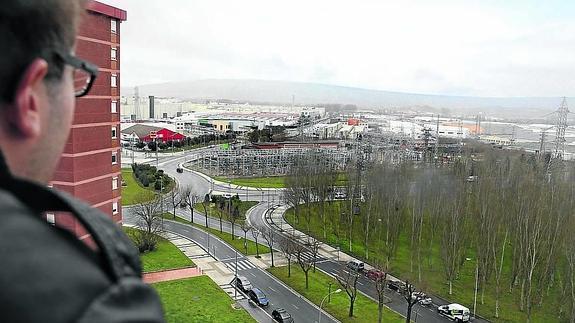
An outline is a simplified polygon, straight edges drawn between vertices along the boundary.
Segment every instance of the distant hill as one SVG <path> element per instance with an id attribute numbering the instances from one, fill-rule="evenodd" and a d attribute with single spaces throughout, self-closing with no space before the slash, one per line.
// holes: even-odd
<path id="1" fill-rule="evenodd" d="M 139 86 L 140 96 L 154 95 L 160 97 L 173 97 L 185 99 L 225 99 L 241 101 L 278 103 L 291 103 L 293 94 L 296 104 L 352 104 L 366 108 L 385 108 L 422 107 L 445 108 L 457 110 L 466 109 L 499 112 L 517 113 L 516 109 L 521 109 L 522 113 L 529 111 L 529 114 L 539 115 L 544 112 L 554 110 L 561 104 L 561 98 L 553 97 L 470 97 L 416 94 L 384 91 L 311 83 L 263 80 L 231 79 L 206 79 L 186 82 L 155 84 Z M 132 96 L 135 88 L 122 88 L 122 95 Z"/>

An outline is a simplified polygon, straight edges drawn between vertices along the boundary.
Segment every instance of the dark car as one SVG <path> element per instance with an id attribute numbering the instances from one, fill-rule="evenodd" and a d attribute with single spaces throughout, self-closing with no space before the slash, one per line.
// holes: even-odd
<path id="1" fill-rule="evenodd" d="M 374 281 L 378 280 L 383 279 L 386 277 L 386 274 L 382 271 L 376 269 L 372 269 L 365 272 L 366 279 L 367 278 Z"/>
<path id="2" fill-rule="evenodd" d="M 236 286 L 237 287 L 241 290 L 245 292 L 249 292 L 252 288 L 252 286 L 248 279 L 246 277 L 242 276 L 238 276 L 235 282 Z"/>
<path id="3" fill-rule="evenodd" d="M 397 291 L 401 291 L 401 290 L 405 289 L 405 285 L 403 282 L 399 281 L 389 281 L 387 287 L 391 290 Z"/>
<path id="4" fill-rule="evenodd" d="M 284 309 L 282 308 L 277 308 L 279 309 L 275 309 L 272 313 L 272 317 L 275 321 L 285 323 L 293 323 L 294 321 L 290 314 Z"/>
<path id="5" fill-rule="evenodd" d="M 256 288 L 252 288 L 248 293 L 248 297 L 255 303 L 260 306 L 267 306 L 269 305 L 269 301 L 266 296 L 260 289 Z"/>
<path id="6" fill-rule="evenodd" d="M 176 170 L 178 173 L 183 173 L 183 168 L 179 167 L 177 167 Z"/>

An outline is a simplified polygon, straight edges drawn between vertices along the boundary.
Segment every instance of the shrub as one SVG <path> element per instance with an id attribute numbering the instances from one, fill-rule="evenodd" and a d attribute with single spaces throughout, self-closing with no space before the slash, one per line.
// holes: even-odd
<path id="1" fill-rule="evenodd" d="M 156 181 L 156 177 L 153 175 L 148 173 L 147 178 L 148 182 L 151 183 L 155 181 Z"/>
<path id="2" fill-rule="evenodd" d="M 149 187 L 150 182 L 149 181 L 147 177 L 143 177 L 143 180 L 141 182 L 144 187 Z"/>
<path id="3" fill-rule="evenodd" d="M 154 188 L 154 189 L 159 191 L 160 190 L 162 189 L 162 186 L 160 181 L 155 181 Z"/>

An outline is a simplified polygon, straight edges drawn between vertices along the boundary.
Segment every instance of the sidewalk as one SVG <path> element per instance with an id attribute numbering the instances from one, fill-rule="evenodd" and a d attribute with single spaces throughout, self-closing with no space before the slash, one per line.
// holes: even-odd
<path id="1" fill-rule="evenodd" d="M 200 268 L 191 267 L 189 268 L 185 268 L 155 272 L 145 273 L 143 275 L 143 281 L 148 284 L 166 281 L 174 280 L 204 275 L 203 274 Z"/>
<path id="2" fill-rule="evenodd" d="M 268 213 L 265 220 L 270 224 L 274 226 L 279 230 L 292 235 L 301 243 L 306 243 L 308 238 L 306 234 L 294 228 L 284 220 L 284 214 L 290 206 L 282 205 L 272 210 L 271 214 Z M 346 262 L 354 260 L 359 261 L 359 260 L 347 254 L 343 251 L 335 248 L 325 243 L 321 243 L 319 247 L 319 254 L 321 257 L 336 261 L 341 261 Z M 374 268 L 368 264 L 365 264 L 366 271 Z"/>

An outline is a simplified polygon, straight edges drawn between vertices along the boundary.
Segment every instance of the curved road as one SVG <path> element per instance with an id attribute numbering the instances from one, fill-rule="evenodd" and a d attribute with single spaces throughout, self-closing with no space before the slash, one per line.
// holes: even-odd
<path id="1" fill-rule="evenodd" d="M 206 193 L 215 192 L 229 193 L 233 195 L 238 194 L 242 200 L 262 202 L 251 209 L 247 216 L 252 225 L 259 229 L 268 228 L 276 229 L 266 221 L 265 216 L 270 208 L 280 201 L 280 190 L 264 190 L 253 188 L 240 188 L 235 185 L 215 183 L 208 177 L 186 170 L 182 173 L 177 173 L 176 168 L 185 162 L 193 159 L 199 155 L 200 150 L 188 152 L 185 156 L 174 157 L 170 156 L 161 158 L 157 166 L 175 179 L 181 185 L 191 185 L 193 193 L 202 198 Z M 318 310 L 305 301 L 303 305 L 300 298 L 287 289 L 279 281 L 260 269 L 258 269 L 247 273 L 246 277 L 256 286 L 273 286 L 271 292 L 264 287 L 265 292 L 273 302 L 272 298 L 282 299 L 280 306 L 285 307 L 293 315 L 296 322 L 316 322 Z M 423 322 L 452 322 L 448 319 L 436 313 L 436 306 L 446 304 L 447 302 L 432 296 L 435 306 L 414 305 L 412 316 L 413 320 Z M 202 245 L 202 236 L 207 235 L 202 230 L 174 222 L 167 222 L 171 231 L 183 234 Z M 316 265 L 319 269 L 332 276 L 341 271 L 345 264 L 334 260 L 322 258 Z M 407 307 L 404 299 L 397 293 L 387 290 L 387 296 L 391 301 L 385 305 L 405 316 Z M 377 300 L 377 294 L 372 282 L 362 276 L 358 282 L 358 289 L 364 294 Z M 225 250 L 221 255 L 215 254 L 220 259 L 229 259 L 235 256 L 234 250 L 224 246 L 218 246 L 217 249 Z M 194 221 L 204 224 L 205 220 L 204 215 L 194 212 Z M 219 227 L 219 220 L 211 218 L 210 227 Z M 321 320 L 327 322 L 334 321 L 327 316 Z M 477 317 L 473 322 L 488 322 Z M 229 231 L 229 223 L 225 223 L 225 229 Z M 278 234 L 282 233 L 277 229 Z M 189 219 L 189 214 L 185 217 Z"/>

